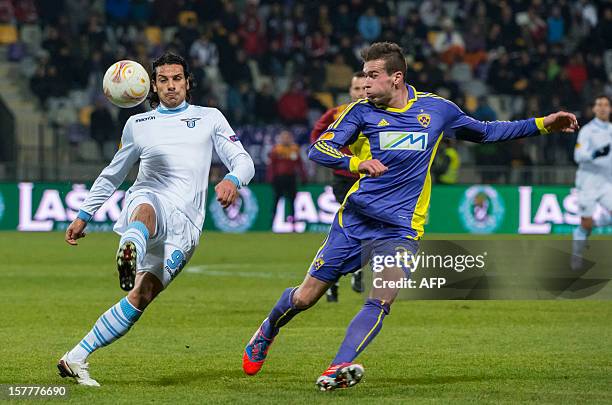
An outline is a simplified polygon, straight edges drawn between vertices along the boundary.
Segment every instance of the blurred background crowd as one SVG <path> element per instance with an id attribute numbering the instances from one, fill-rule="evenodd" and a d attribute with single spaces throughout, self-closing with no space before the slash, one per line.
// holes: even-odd
<path id="1" fill-rule="evenodd" d="M 312 125 L 327 108 L 349 101 L 348 89 L 353 71 L 361 69 L 359 50 L 375 41 L 397 41 L 408 54 L 407 81 L 419 90 L 434 92 L 455 102 L 468 113 L 479 120 L 514 119 L 537 116 L 561 109 L 576 112 L 582 125 L 593 117 L 589 105 L 596 94 L 612 95 L 612 3 L 604 1 L 578 0 L 475 0 L 453 1 L 427 0 L 259 1 L 207 0 L 0 0 L 0 43 L 4 44 L 4 62 L 16 67 L 16 80 L 59 137 L 70 149 L 69 160 L 98 163 L 108 160 L 116 149 L 122 126 L 131 114 L 145 110 L 146 104 L 127 111 L 110 106 L 101 93 L 103 72 L 118 59 L 134 59 L 149 68 L 152 60 L 168 49 L 188 57 L 195 82 L 192 103 L 217 107 L 224 112 L 258 165 L 258 180 L 264 181 L 270 152 L 280 131 L 289 130 L 304 155 Z M 492 145 L 446 144 L 462 163 L 466 179 L 475 172 L 486 182 L 511 182 L 534 181 L 534 169 L 566 165 L 571 168 L 575 136 L 560 136 Z M 309 179 L 317 181 L 316 169 L 304 159 Z M 545 176 L 543 181 L 559 181 Z"/>

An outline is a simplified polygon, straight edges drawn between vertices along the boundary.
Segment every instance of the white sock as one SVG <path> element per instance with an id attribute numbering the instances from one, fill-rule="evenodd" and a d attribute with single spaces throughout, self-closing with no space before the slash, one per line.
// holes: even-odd
<path id="1" fill-rule="evenodd" d="M 143 222 L 138 221 L 134 221 L 129 224 L 128 228 L 121 237 L 120 242 L 120 247 L 125 241 L 130 241 L 134 243 L 136 247 L 137 257 L 137 264 L 141 264 L 146 252 L 147 241 L 149 238 L 149 232 L 146 226 Z"/>
<path id="2" fill-rule="evenodd" d="M 590 232 L 588 231 L 580 225 L 574 229 L 573 233 L 572 254 L 575 256 L 581 256 L 586 247 L 587 242 Z"/>
<path id="3" fill-rule="evenodd" d="M 573 232 L 573 240 L 581 241 L 589 239 L 588 238 L 590 233 L 584 228 L 580 225 L 581 226 L 576 227 Z"/>
<path id="4" fill-rule="evenodd" d="M 68 360 L 78 362 L 85 362 L 88 356 L 100 347 L 106 346 L 123 336 L 139 318 L 143 312 L 134 307 L 125 297 L 99 317 L 91 331 L 68 353 Z"/>

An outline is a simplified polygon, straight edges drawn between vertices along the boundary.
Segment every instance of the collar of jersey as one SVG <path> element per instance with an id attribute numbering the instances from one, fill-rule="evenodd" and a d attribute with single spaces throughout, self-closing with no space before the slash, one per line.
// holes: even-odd
<path id="1" fill-rule="evenodd" d="M 603 129 L 607 129 L 609 122 L 604 121 L 599 119 L 600 118 L 595 117 L 593 120 L 596 125 L 597 126 Z"/>
<path id="2" fill-rule="evenodd" d="M 406 84 L 406 85 L 408 92 L 408 98 L 407 103 L 404 107 L 400 108 L 396 108 L 385 106 L 383 106 L 377 105 L 377 107 L 385 110 L 391 112 L 395 112 L 402 113 L 407 111 L 417 99 L 417 94 L 416 90 L 413 86 Z"/>
<path id="3" fill-rule="evenodd" d="M 182 112 L 186 110 L 189 106 L 189 104 L 185 101 L 183 101 L 180 105 L 174 108 L 167 108 L 163 107 L 161 103 L 158 105 L 157 110 L 159 113 L 166 114 L 174 114 Z"/>

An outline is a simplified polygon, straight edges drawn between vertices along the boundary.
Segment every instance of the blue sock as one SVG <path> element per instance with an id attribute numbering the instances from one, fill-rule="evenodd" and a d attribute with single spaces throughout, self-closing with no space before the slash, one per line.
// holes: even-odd
<path id="1" fill-rule="evenodd" d="M 281 327 L 287 324 L 294 316 L 298 314 L 301 310 L 294 307 L 292 303 L 292 298 L 294 293 L 297 289 L 297 287 L 287 288 L 283 293 L 275 305 L 262 325 L 263 334 L 268 338 L 274 338 L 278 333 Z"/>
<path id="2" fill-rule="evenodd" d="M 149 232 L 146 226 L 143 222 L 139 221 L 135 221 L 130 223 L 127 229 L 123 234 L 120 240 L 120 246 L 127 241 L 133 242 L 136 247 L 137 257 L 137 264 L 141 264 L 146 252 L 147 241 L 149 238 Z"/>
<path id="3" fill-rule="evenodd" d="M 99 317 L 89 333 L 69 352 L 69 358 L 73 361 L 85 361 L 92 352 L 113 342 L 126 334 L 136 321 L 140 318 L 142 311 L 133 306 L 125 297 Z"/>
<path id="4" fill-rule="evenodd" d="M 352 362 L 367 346 L 376 336 L 382 328 L 384 317 L 390 313 L 390 305 L 383 301 L 376 299 L 367 299 L 361 310 L 352 320 L 347 329 L 345 337 L 334 359 L 331 364 L 334 365 L 347 362 Z"/>

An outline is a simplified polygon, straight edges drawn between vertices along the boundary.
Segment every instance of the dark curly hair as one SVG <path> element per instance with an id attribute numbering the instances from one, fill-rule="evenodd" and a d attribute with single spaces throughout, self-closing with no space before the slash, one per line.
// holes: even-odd
<path id="1" fill-rule="evenodd" d="M 166 52 L 154 61 L 153 60 L 150 76 L 150 89 L 148 98 L 151 108 L 156 108 L 160 102 L 159 95 L 153 91 L 153 84 L 156 80 L 157 70 L 158 67 L 164 65 L 182 65 L 185 77 L 189 84 L 189 87 L 186 92 L 186 100 L 190 102 L 191 96 L 191 90 L 194 86 L 191 73 L 188 65 L 185 59 L 179 55 L 170 52 Z"/>

